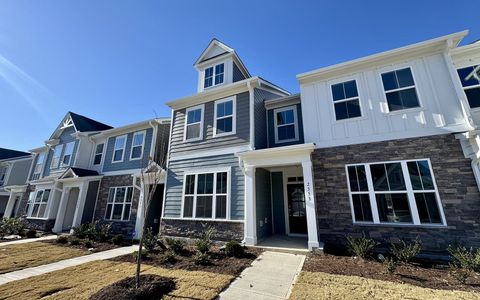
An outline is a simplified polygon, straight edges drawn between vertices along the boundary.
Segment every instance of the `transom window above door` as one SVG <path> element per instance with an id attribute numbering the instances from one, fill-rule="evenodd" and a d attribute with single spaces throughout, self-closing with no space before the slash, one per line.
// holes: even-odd
<path id="1" fill-rule="evenodd" d="M 207 88 L 216 85 L 222 84 L 224 81 L 224 63 L 222 63 L 205 69 L 204 74 L 204 88 Z"/>
<path id="2" fill-rule="evenodd" d="M 214 136 L 219 136 L 224 135 L 235 134 L 236 128 L 236 103 L 235 98 L 229 98 L 215 101 L 215 123 Z"/>
<path id="3" fill-rule="evenodd" d="M 186 109 L 185 132 L 185 139 L 190 141 L 195 140 L 201 140 L 203 137 L 203 118 L 204 104 L 199 106 L 193 107 Z"/>
<path id="4" fill-rule="evenodd" d="M 471 108 L 476 108 L 480 107 L 480 73 L 479 68 L 480 70 L 480 65 L 458 69 L 457 71 L 470 107 Z"/>
<path id="5" fill-rule="evenodd" d="M 297 110 L 296 106 L 292 106 L 288 107 L 280 108 L 274 110 L 274 117 L 275 139 L 275 143 L 282 143 L 294 141 L 298 141 L 299 139 L 298 127 L 297 114 Z"/>
<path id="6" fill-rule="evenodd" d="M 344 82 L 332 85 L 331 88 L 332 92 L 332 96 L 334 103 L 335 114 L 336 120 L 341 120 L 359 117 L 361 116 L 360 102 L 356 83 L 355 79 L 350 81 Z"/>
<path id="7" fill-rule="evenodd" d="M 416 90 L 414 79 L 410 68 L 406 68 L 397 70 L 381 74 L 384 89 L 388 106 L 389 112 L 400 110 L 418 107 L 420 106 Z"/>

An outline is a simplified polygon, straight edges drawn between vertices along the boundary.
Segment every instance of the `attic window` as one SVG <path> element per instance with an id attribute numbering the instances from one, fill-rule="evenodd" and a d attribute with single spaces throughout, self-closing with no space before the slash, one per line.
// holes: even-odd
<path id="1" fill-rule="evenodd" d="M 214 85 L 222 84 L 224 81 L 224 64 L 222 63 L 212 67 L 214 66 L 205 69 L 204 88 L 206 88 L 210 87 Z"/>

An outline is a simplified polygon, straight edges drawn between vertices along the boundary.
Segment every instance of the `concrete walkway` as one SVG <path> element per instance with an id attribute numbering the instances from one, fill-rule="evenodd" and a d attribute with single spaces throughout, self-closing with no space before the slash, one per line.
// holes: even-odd
<path id="1" fill-rule="evenodd" d="M 10 241 L 8 242 L 2 242 L 0 243 L 0 247 L 10 245 L 18 244 L 22 244 L 26 243 L 44 241 L 49 240 L 53 240 L 57 238 L 57 235 L 47 235 L 49 236 L 44 236 L 37 238 L 22 239 Z"/>
<path id="2" fill-rule="evenodd" d="M 219 296 L 220 299 L 262 299 L 269 300 L 288 299 L 292 286 L 301 270 L 305 259 L 305 255 L 292 254 L 267 251 L 257 258 L 252 264 L 252 266 L 244 270 L 240 276 L 223 292 Z"/>
<path id="3" fill-rule="evenodd" d="M 132 253 L 138 249 L 138 245 L 131 245 L 133 246 L 124 247 L 100 252 L 65 260 L 44 265 L 25 269 L 7 273 L 0 275 L 0 285 L 10 282 L 27 278 L 66 268 L 75 266 L 83 264 L 88 262 L 108 259 L 131 253 Z"/>

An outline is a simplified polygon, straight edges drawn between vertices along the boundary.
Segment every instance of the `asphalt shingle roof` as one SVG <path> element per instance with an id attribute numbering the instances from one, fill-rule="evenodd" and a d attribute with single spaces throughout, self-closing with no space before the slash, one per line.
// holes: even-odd
<path id="1" fill-rule="evenodd" d="M 76 129 L 81 132 L 96 131 L 100 131 L 109 129 L 114 128 L 110 126 L 102 123 L 81 115 L 71 112 L 69 112 Z"/>
<path id="2" fill-rule="evenodd" d="M 0 148 L 0 160 L 15 158 L 19 157 L 28 156 L 30 155 L 30 153 L 9 149 L 4 148 Z"/>

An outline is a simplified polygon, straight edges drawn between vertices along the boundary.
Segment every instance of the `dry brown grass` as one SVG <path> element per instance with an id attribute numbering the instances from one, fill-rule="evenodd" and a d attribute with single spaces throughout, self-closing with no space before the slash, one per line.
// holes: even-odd
<path id="1" fill-rule="evenodd" d="M 22 280 L 11 282 L 4 285 L 0 285 L 0 299 L 40 299 L 46 297 L 49 299 L 87 299 L 103 287 L 134 274 L 135 264 L 123 262 L 107 261 L 97 261 L 69 268 Z M 176 281 L 176 289 L 169 294 L 166 299 L 178 298 L 191 299 L 213 299 L 233 280 L 233 276 L 197 271 L 189 271 L 160 268 L 144 265 L 141 271 L 146 274 L 154 274 L 172 278 Z"/>
<path id="2" fill-rule="evenodd" d="M 340 299 L 344 300 L 357 299 L 366 299 L 370 300 L 377 299 L 387 299 L 391 300 L 410 299 L 420 299 L 425 300 L 432 299 L 449 299 L 453 300 L 472 299 L 480 299 L 480 294 L 471 292 L 456 291 L 436 290 L 427 288 L 423 288 L 407 284 L 402 284 L 353 276 L 335 275 L 319 272 L 302 272 L 299 277 L 293 289 L 290 299 Z"/>
<path id="3" fill-rule="evenodd" d="M 0 245 L 0 274 L 20 270 L 25 268 L 38 266 L 62 260 L 89 254 L 87 250 L 74 249 L 66 247 L 58 246 L 50 243 L 34 242 L 29 243 L 3 246 Z"/>

